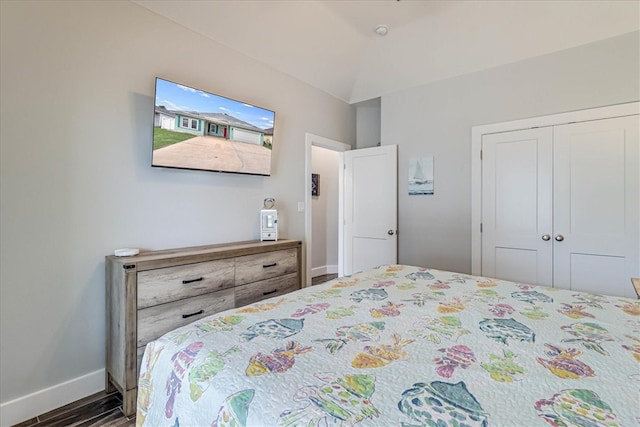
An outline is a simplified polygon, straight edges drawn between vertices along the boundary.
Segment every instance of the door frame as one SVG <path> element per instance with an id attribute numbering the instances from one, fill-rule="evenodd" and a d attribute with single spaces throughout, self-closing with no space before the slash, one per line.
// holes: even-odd
<path id="1" fill-rule="evenodd" d="M 312 286 L 312 230 L 313 226 L 312 209 L 311 183 L 312 165 L 312 147 L 314 146 L 338 152 L 348 151 L 352 149 L 350 145 L 324 137 L 309 133 L 305 133 L 305 191 L 304 202 L 305 224 L 305 241 L 303 253 L 304 277 L 302 287 Z M 339 173 L 339 179 L 338 183 L 339 189 L 339 204 L 343 203 L 341 198 L 343 185 L 344 174 L 341 166 Z M 339 252 L 342 253 L 343 237 L 341 232 L 338 238 Z M 340 255 L 338 258 L 339 269 L 340 271 L 342 260 Z M 338 210 L 342 213 L 342 208 Z"/>
<path id="2" fill-rule="evenodd" d="M 472 127 L 471 162 L 471 203 L 472 213 L 471 217 L 472 267 L 472 274 L 481 276 L 482 244 L 481 224 L 482 216 L 482 137 L 487 134 L 566 124 L 576 122 L 581 122 L 635 115 L 640 114 L 640 101 L 562 113 L 530 118 L 477 126 Z"/>

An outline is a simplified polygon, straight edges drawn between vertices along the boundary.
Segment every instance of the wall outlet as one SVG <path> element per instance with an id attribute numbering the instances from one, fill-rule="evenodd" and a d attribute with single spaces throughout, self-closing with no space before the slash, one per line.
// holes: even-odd
<path id="1" fill-rule="evenodd" d="M 298 212 L 304 212 L 305 208 L 305 203 L 303 202 L 298 202 L 297 208 L 298 206 Z"/>

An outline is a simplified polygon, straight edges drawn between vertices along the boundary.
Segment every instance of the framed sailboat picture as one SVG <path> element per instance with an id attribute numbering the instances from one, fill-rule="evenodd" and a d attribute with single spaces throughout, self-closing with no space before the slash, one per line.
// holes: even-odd
<path id="1" fill-rule="evenodd" d="M 408 183 L 408 195 L 434 195 L 434 176 L 433 172 L 434 164 L 434 159 L 432 155 L 427 157 L 415 158 L 409 158 Z"/>

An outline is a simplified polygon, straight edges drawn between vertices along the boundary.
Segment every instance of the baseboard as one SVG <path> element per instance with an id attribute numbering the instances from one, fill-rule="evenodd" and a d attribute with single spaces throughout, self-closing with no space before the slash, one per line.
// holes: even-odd
<path id="1" fill-rule="evenodd" d="M 36 392 L 4 403 L 0 404 L 0 426 L 8 426 L 16 424 L 43 414 L 52 410 L 63 406 L 98 392 L 105 389 L 105 370 L 101 369 L 96 371 L 51 387 Z"/>
<path id="2" fill-rule="evenodd" d="M 338 272 L 338 266 L 336 265 L 327 265 L 319 267 L 312 268 L 311 274 L 313 278 L 314 277 L 315 277 L 328 274 L 337 274 Z"/>

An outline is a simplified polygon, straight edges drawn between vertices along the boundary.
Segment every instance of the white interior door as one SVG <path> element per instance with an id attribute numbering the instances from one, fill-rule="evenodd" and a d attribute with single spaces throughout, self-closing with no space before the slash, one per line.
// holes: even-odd
<path id="1" fill-rule="evenodd" d="M 552 128 L 543 128 L 484 135 L 482 141 L 482 275 L 526 283 L 552 286 L 552 147 Z"/>
<path id="2" fill-rule="evenodd" d="M 639 213 L 638 116 L 625 117 L 556 126 L 554 132 L 554 286 L 573 290 L 631 297 L 635 296 L 629 281 L 630 277 L 638 277 Z"/>
<path id="3" fill-rule="evenodd" d="M 344 185 L 340 208 L 343 221 L 341 234 L 342 240 L 342 261 L 343 270 L 339 274 L 347 275 L 383 264 L 395 264 L 397 260 L 397 145 L 384 146 L 347 151 L 340 155 L 344 165 Z"/>

